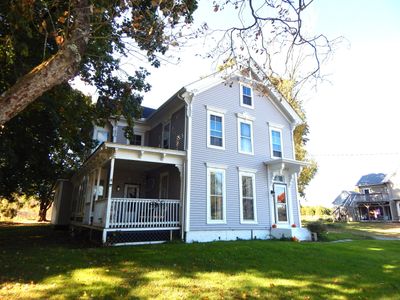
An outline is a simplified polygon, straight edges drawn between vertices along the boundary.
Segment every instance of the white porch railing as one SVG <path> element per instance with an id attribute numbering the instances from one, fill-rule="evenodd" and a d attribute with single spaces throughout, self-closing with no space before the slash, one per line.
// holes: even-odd
<path id="1" fill-rule="evenodd" d="M 111 201 L 110 220 L 109 225 L 110 228 L 132 228 L 136 229 L 145 228 L 179 228 L 180 224 L 180 200 L 160 199 L 123 198 L 112 198 Z"/>

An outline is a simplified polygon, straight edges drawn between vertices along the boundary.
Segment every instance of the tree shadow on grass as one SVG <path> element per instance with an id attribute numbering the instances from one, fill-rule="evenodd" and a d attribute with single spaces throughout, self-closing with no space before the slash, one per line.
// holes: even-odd
<path id="1" fill-rule="evenodd" d="M 12 228 L 0 228 L 0 264 L 3 268 L 0 277 L 0 298 L 22 299 L 27 298 L 34 299 L 119 298 L 141 299 L 226 298 L 305 299 L 326 299 L 335 297 L 345 299 L 375 299 L 379 298 L 396 299 L 399 293 L 398 276 L 400 262 L 397 255 L 400 243 L 395 241 L 365 241 L 342 244 L 300 243 L 261 241 L 222 242 L 202 244 L 186 244 L 182 243 L 131 247 L 88 248 L 86 244 L 71 240 L 65 232 L 54 231 L 48 226 L 35 226 L 20 229 Z"/>

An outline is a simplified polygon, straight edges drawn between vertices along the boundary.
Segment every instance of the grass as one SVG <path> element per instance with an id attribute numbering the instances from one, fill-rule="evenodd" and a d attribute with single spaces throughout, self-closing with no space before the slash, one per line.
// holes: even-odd
<path id="1" fill-rule="evenodd" d="M 399 280 L 400 262 L 399 251 L 400 241 L 359 240 L 347 243 L 300 243 L 280 241 L 246 241 L 185 244 L 181 243 L 127 247 L 92 248 L 90 245 L 70 240 L 65 232 L 51 230 L 49 225 L 21 226 L 8 226 L 0 226 L 0 299 L 202 299 L 398 299 L 400 292 Z"/>

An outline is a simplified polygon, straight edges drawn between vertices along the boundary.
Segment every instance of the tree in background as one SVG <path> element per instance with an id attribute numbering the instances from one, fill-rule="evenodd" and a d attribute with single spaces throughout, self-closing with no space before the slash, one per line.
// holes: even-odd
<path id="1" fill-rule="evenodd" d="M 317 172 L 318 168 L 316 161 L 313 159 L 309 158 L 306 148 L 306 144 L 309 140 L 307 136 L 309 132 L 309 127 L 307 123 L 306 116 L 304 109 L 303 109 L 301 100 L 295 98 L 293 94 L 294 89 L 295 85 L 295 81 L 292 79 L 287 80 L 279 78 L 271 78 L 271 81 L 278 90 L 288 101 L 296 112 L 297 112 L 304 122 L 296 127 L 293 134 L 295 147 L 295 159 L 309 163 L 308 166 L 303 168 L 298 178 L 298 189 L 300 196 L 305 197 L 305 189 L 309 183 L 313 178 Z"/>
<path id="2" fill-rule="evenodd" d="M 0 198 L 4 198 L 11 202 L 18 202 L 18 197 L 22 195 L 35 197 L 39 203 L 39 221 L 45 221 L 46 213 L 53 200 L 53 187 L 57 178 L 67 178 L 79 165 L 89 150 L 93 148 L 92 131 L 95 114 L 95 106 L 91 103 L 91 99 L 73 89 L 67 84 L 63 84 L 42 95 L 39 100 L 28 106 L 26 110 L 8 122 L 0 131 Z"/>

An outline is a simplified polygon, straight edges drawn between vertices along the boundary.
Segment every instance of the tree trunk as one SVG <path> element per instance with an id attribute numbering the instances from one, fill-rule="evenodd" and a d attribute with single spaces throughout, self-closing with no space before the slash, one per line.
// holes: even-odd
<path id="1" fill-rule="evenodd" d="M 71 34 L 56 54 L 36 67 L 27 74 L 23 76 L 9 89 L 0 96 L 0 125 L 2 125 L 20 112 L 41 95 L 53 87 L 74 77 L 77 72 L 91 34 L 90 29 L 90 18 L 92 11 L 87 0 L 73 0 L 72 3 L 74 19 L 74 26 Z"/>
<path id="2" fill-rule="evenodd" d="M 41 199 L 39 209 L 39 216 L 38 221 L 41 222 L 46 222 L 47 220 L 46 215 L 49 208 L 51 207 L 52 201 L 47 199 L 45 200 Z"/>

